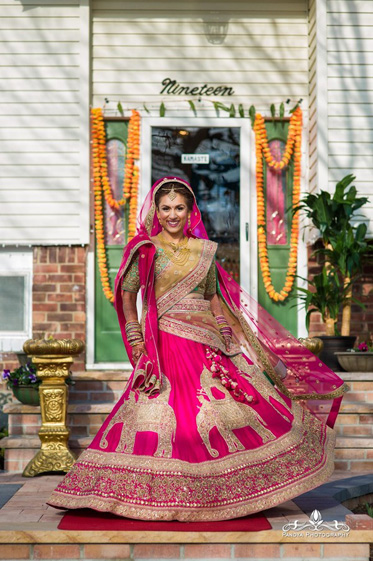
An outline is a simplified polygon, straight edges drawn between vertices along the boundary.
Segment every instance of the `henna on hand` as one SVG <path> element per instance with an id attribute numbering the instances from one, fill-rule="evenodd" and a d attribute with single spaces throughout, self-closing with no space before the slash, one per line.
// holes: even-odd
<path id="1" fill-rule="evenodd" d="M 132 354 L 134 361 L 137 361 L 140 357 L 141 355 L 146 353 L 145 344 L 143 343 L 139 343 L 133 347 Z"/>

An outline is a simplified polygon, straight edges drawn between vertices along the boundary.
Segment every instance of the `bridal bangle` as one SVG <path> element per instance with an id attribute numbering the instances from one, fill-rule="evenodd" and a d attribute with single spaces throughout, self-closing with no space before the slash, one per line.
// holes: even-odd
<path id="1" fill-rule="evenodd" d="M 133 347 L 134 346 L 144 342 L 142 334 L 140 325 L 138 321 L 133 320 L 126 323 L 125 328 L 126 333 L 129 344 Z"/>
<path id="2" fill-rule="evenodd" d="M 222 315 L 217 315 L 219 316 L 215 316 L 216 321 L 219 326 L 219 330 L 222 336 L 225 336 L 232 337 L 232 330 L 230 326 L 228 324 L 225 317 Z"/>

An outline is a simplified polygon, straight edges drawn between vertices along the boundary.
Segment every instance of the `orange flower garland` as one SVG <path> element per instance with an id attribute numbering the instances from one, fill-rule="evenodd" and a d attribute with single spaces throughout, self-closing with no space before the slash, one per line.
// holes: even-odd
<path id="1" fill-rule="evenodd" d="M 127 146 L 127 151 L 125 169 L 125 174 L 123 188 L 123 195 L 125 200 L 129 200 L 128 242 L 134 237 L 136 230 L 137 209 L 138 197 L 138 185 L 139 169 L 134 163 L 134 161 L 139 159 L 140 155 L 139 151 L 140 139 L 140 113 L 132 109 L 132 112 L 129 124 Z"/>
<path id="2" fill-rule="evenodd" d="M 114 302 L 114 295 L 111 286 L 108 271 L 107 257 L 105 239 L 105 215 L 103 207 L 102 192 L 106 201 L 111 208 L 117 210 L 122 206 L 126 205 L 129 198 L 129 210 L 128 241 L 134 236 L 136 228 L 137 200 L 138 196 L 138 180 L 139 172 L 138 168 L 134 163 L 134 159 L 139 159 L 140 153 L 139 149 L 140 135 L 140 114 L 136 111 L 132 111 L 129 125 L 127 145 L 127 154 L 125 168 L 125 178 L 123 186 L 123 196 L 122 200 L 116 200 L 113 195 L 107 171 L 106 138 L 102 108 L 93 108 L 91 112 L 92 130 L 92 152 L 94 196 L 95 226 L 97 257 L 101 281 L 105 296 L 110 302 Z"/>
<path id="3" fill-rule="evenodd" d="M 291 228 L 289 261 L 284 286 L 280 292 L 276 291 L 273 285 L 269 265 L 267 243 L 264 188 L 263 157 L 269 167 L 280 170 L 288 165 L 292 156 L 294 164 L 293 191 L 292 205 L 293 209 L 298 206 L 300 198 L 301 156 L 302 112 L 298 106 L 291 117 L 289 126 L 288 137 L 284 153 L 280 161 L 276 161 L 273 157 L 269 147 L 264 118 L 258 113 L 255 118 L 254 127 L 256 142 L 256 168 L 257 190 L 258 237 L 259 260 L 265 288 L 270 298 L 275 301 L 284 301 L 291 291 L 296 273 L 299 229 L 299 212 L 293 216 Z"/>

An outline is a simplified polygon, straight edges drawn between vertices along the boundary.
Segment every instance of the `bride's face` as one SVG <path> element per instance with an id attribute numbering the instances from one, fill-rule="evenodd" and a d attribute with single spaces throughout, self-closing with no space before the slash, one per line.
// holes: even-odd
<path id="1" fill-rule="evenodd" d="M 189 213 L 185 197 L 178 193 L 172 201 L 167 194 L 161 197 L 157 211 L 159 221 L 166 232 L 173 237 L 180 235 L 181 236 L 189 215 Z"/>

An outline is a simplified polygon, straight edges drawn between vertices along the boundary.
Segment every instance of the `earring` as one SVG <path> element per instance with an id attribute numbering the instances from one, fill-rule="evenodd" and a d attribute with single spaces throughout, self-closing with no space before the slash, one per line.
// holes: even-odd
<path id="1" fill-rule="evenodd" d="M 190 230 L 191 227 L 191 218 L 189 214 L 188 219 L 188 226 Z"/>
<path id="2" fill-rule="evenodd" d="M 158 214 L 157 213 L 157 217 L 160 225 L 162 229 L 163 231 L 164 229 L 163 225 L 160 219 Z"/>

